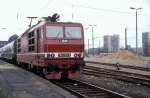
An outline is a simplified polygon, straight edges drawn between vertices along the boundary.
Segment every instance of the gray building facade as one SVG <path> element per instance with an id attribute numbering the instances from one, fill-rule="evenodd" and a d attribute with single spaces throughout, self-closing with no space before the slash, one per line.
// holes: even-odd
<path id="1" fill-rule="evenodd" d="M 119 50 L 119 35 L 115 35 L 117 34 L 113 35 L 105 35 L 104 38 L 104 51 L 109 53 L 114 52 L 120 51 Z"/>
<path id="2" fill-rule="evenodd" d="M 146 56 L 150 56 L 150 32 L 143 32 L 142 35 L 142 40 L 143 54 Z"/>

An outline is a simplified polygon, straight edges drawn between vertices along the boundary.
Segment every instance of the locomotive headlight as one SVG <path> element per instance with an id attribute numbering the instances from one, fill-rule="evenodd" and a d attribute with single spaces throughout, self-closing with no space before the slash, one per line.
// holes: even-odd
<path id="1" fill-rule="evenodd" d="M 74 57 L 77 57 L 78 54 L 76 53 L 75 52 Z"/>
<path id="2" fill-rule="evenodd" d="M 48 53 L 48 58 L 54 58 L 55 56 L 55 54 L 54 53 L 50 53 L 49 55 Z"/>
<path id="3" fill-rule="evenodd" d="M 75 53 L 74 56 L 76 58 L 81 57 L 81 54 L 79 53 Z"/>

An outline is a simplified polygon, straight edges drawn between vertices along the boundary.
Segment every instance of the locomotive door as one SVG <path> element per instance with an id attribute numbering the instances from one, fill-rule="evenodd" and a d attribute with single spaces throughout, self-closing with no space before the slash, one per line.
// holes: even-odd
<path id="1" fill-rule="evenodd" d="M 37 53 L 41 52 L 40 51 L 40 29 L 37 29 Z"/>
<path id="2" fill-rule="evenodd" d="M 40 50 L 40 32 L 41 34 L 40 29 L 37 29 L 37 43 L 36 41 L 37 45 L 37 62 L 39 65 L 40 54 L 39 56 Z"/>

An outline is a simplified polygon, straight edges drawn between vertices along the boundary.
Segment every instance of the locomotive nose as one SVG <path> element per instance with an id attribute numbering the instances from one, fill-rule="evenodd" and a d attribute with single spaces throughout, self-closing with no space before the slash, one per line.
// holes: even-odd
<path id="1" fill-rule="evenodd" d="M 49 62 L 48 65 L 48 71 L 53 72 L 59 72 L 60 70 L 59 65 L 56 63 Z"/>

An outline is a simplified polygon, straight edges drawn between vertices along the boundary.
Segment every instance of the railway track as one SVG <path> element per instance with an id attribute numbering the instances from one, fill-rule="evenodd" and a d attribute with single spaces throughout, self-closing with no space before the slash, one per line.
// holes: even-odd
<path id="1" fill-rule="evenodd" d="M 127 65 L 119 64 L 119 67 L 125 68 L 136 69 L 137 70 L 150 71 L 150 68 L 141 67 L 133 65 Z M 86 63 L 93 64 L 103 65 L 110 66 L 114 66 L 115 68 L 116 64 L 117 63 L 113 64 L 115 63 L 105 63 L 101 62 L 89 61 L 85 61 Z"/>
<path id="2" fill-rule="evenodd" d="M 99 87 L 95 86 L 91 84 L 86 83 L 78 80 L 73 80 L 69 79 L 64 81 L 60 80 L 54 80 L 50 81 L 57 85 L 69 91 L 74 94 L 79 98 L 131 98 L 129 97 L 115 92 Z"/>
<path id="3" fill-rule="evenodd" d="M 120 80 L 128 82 L 137 83 L 135 84 L 140 84 L 148 86 L 150 86 L 150 76 L 141 75 L 139 74 L 135 74 L 127 72 L 112 70 L 101 68 L 99 68 L 91 66 L 86 66 L 83 68 L 83 72 L 82 73 L 84 74 L 98 76 L 96 77 L 102 76 L 109 77 Z"/>

